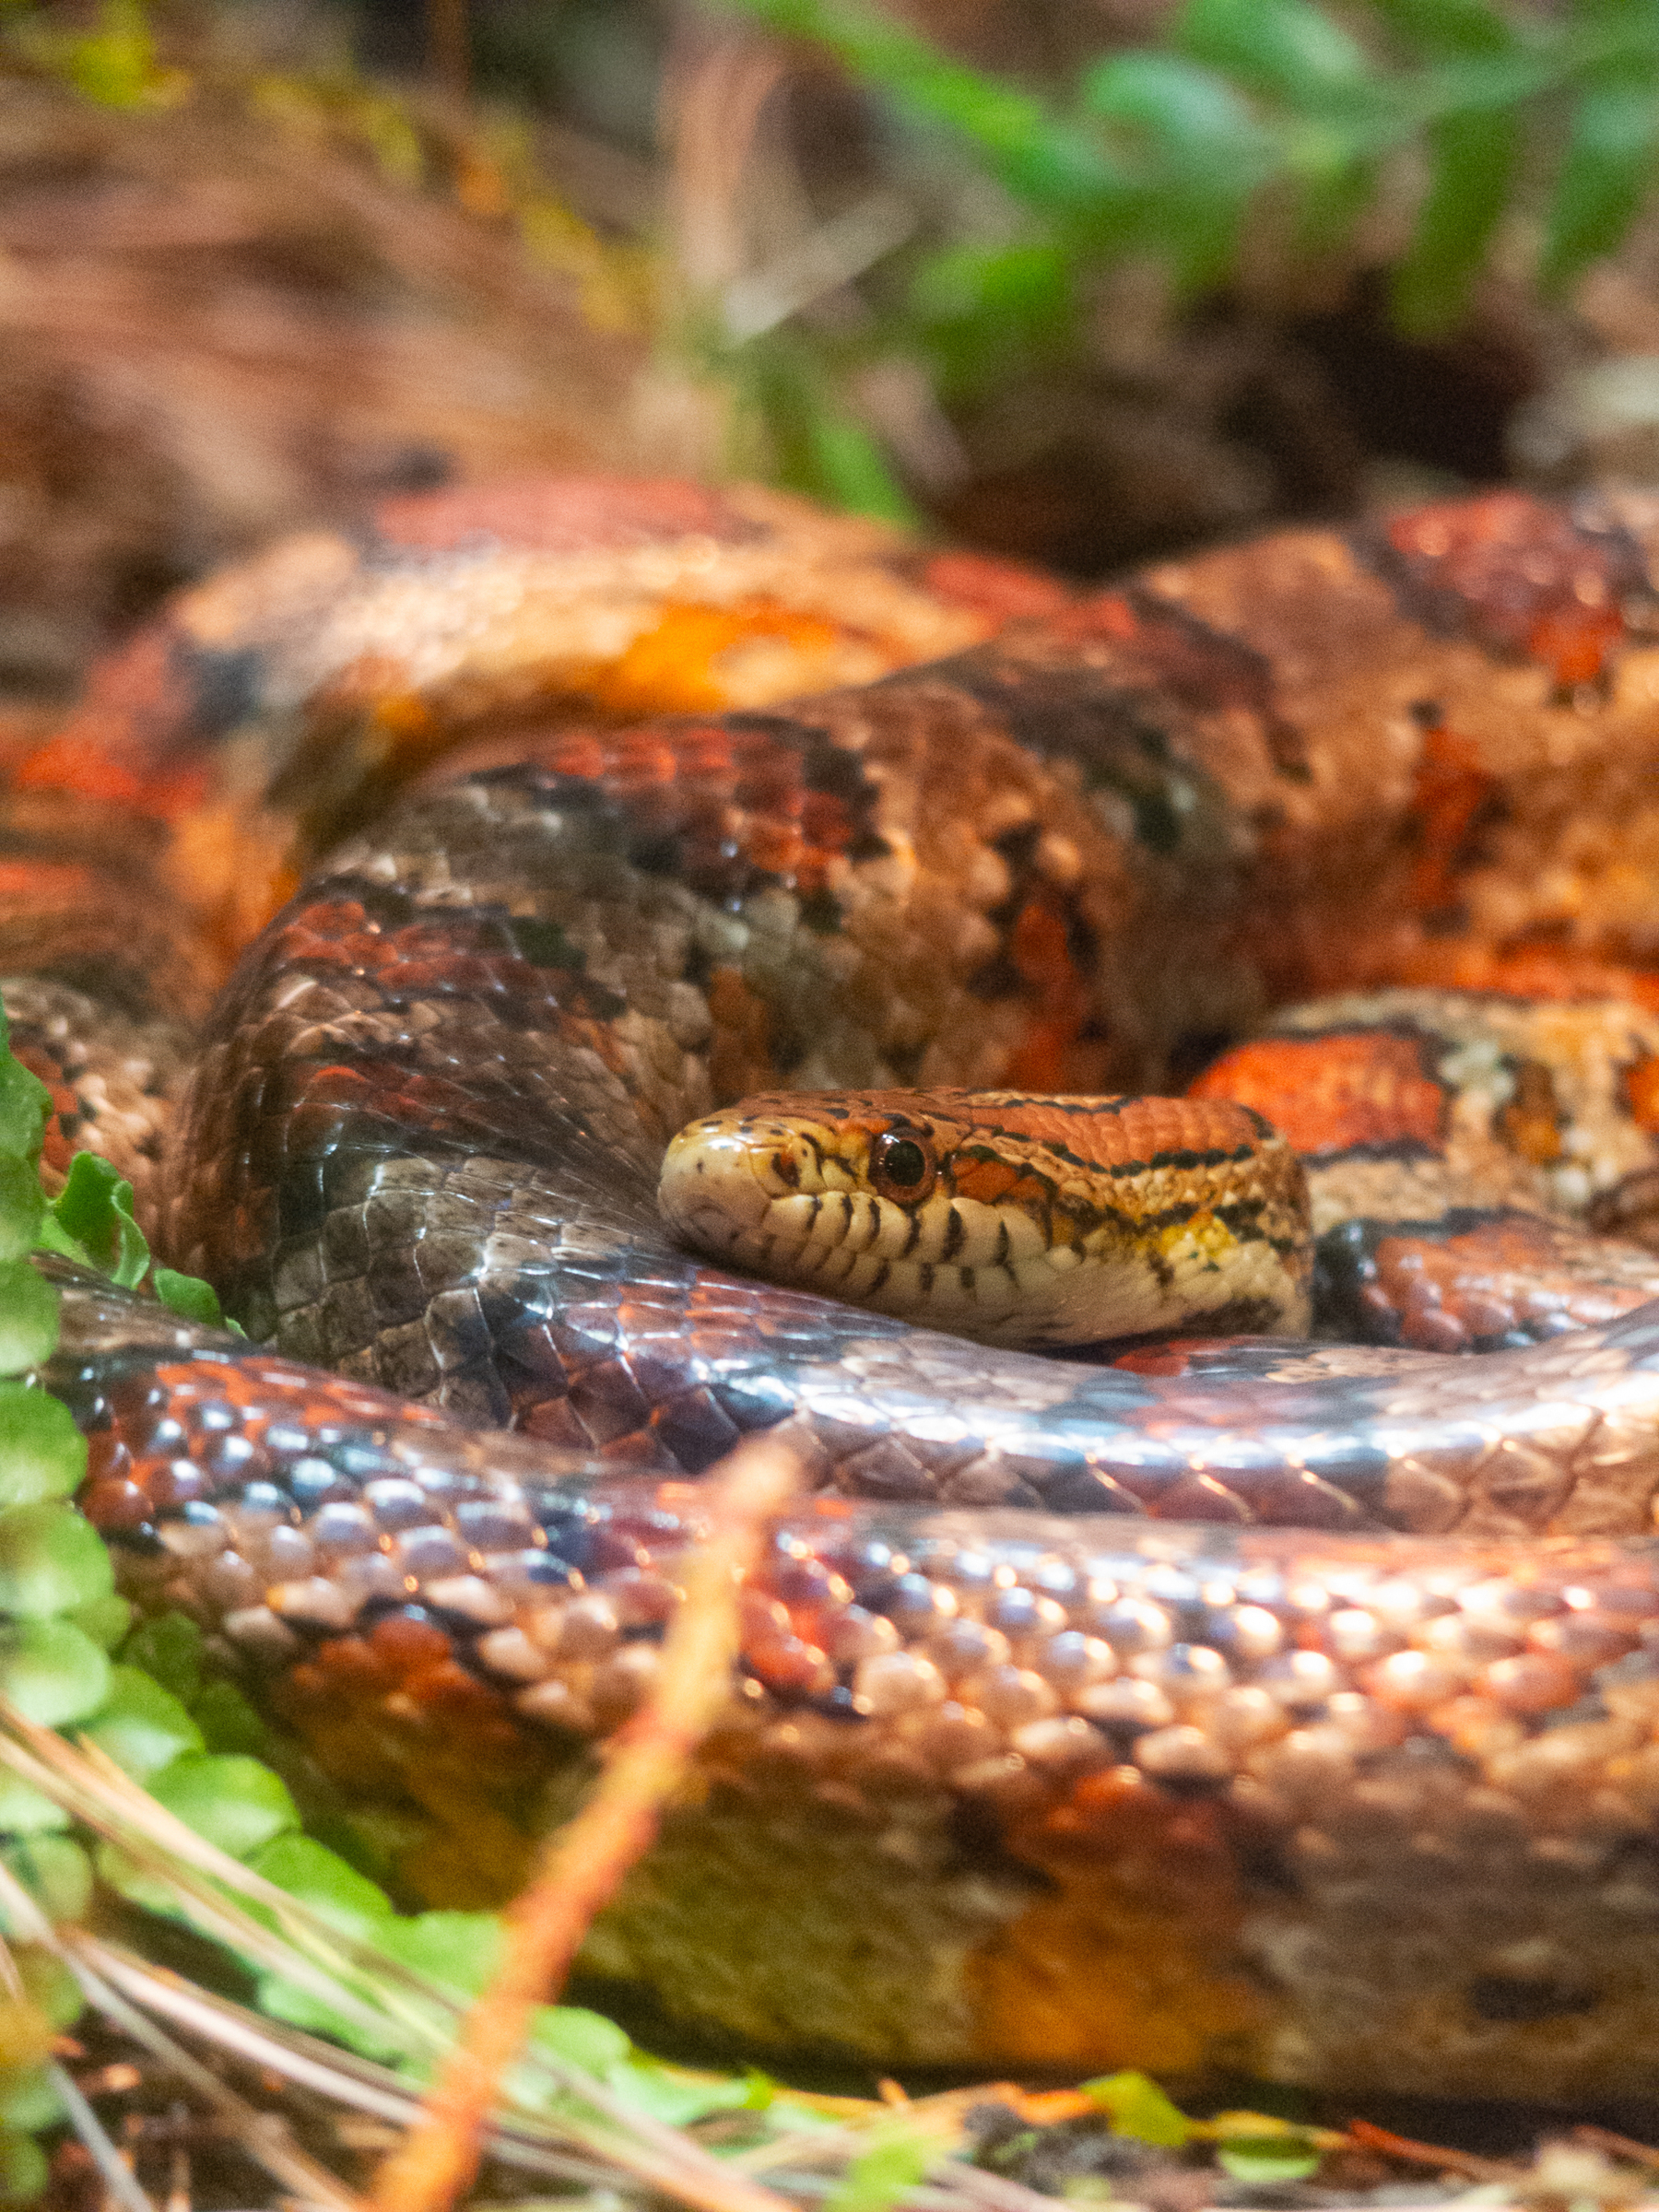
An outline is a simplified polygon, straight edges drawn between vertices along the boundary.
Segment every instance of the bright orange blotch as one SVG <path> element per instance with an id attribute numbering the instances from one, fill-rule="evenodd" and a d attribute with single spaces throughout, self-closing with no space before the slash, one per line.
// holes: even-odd
<path id="1" fill-rule="evenodd" d="M 1623 1070 L 1623 1088 L 1628 1110 L 1639 1127 L 1648 1134 L 1659 1134 L 1659 1057 L 1648 1056 Z"/>
<path id="2" fill-rule="evenodd" d="M 1020 1181 L 1019 1171 L 1007 1161 L 966 1158 L 956 1160 L 952 1169 L 952 1179 L 957 1194 L 993 1206 L 1004 1200 Z"/>
<path id="3" fill-rule="evenodd" d="M 1011 1855 L 1041 1869 L 1051 1888 L 994 1938 L 971 1966 L 979 2014 L 1000 2053 L 1053 2065 L 1135 2066 L 1162 2074 L 1196 2075 L 1246 2061 L 1251 2041 L 1265 2023 L 1266 2007 L 1237 1949 L 1243 1906 L 1223 1815 L 1217 1806 L 1184 1805 L 1128 1767 L 1088 1775 L 1056 1807 L 1010 1821 L 1004 1841 Z"/>
<path id="4" fill-rule="evenodd" d="M 1602 679 L 1624 634 L 1624 621 L 1616 607 L 1572 604 L 1547 611 L 1533 626 L 1526 640 L 1529 655 L 1552 666 L 1558 686 L 1564 690 Z"/>
<path id="5" fill-rule="evenodd" d="M 1502 1142 L 1513 1152 L 1537 1165 L 1547 1165 L 1559 1159 L 1564 1149 L 1560 1110 L 1548 1068 L 1541 1063 L 1526 1059 L 1516 1069 L 1514 1094 L 1498 1113 L 1496 1126 Z"/>
<path id="6" fill-rule="evenodd" d="M 927 589 L 956 605 L 984 614 L 989 624 L 1048 616 L 1068 605 L 1071 594 L 1058 580 L 1019 563 L 955 549 L 934 555 L 922 569 L 922 582 Z"/>
<path id="7" fill-rule="evenodd" d="M 1621 999 L 1659 1012 L 1659 973 L 1597 959 L 1594 956 L 1537 947 L 1507 952 L 1464 938 L 1418 945 L 1392 972 L 1392 979 L 1406 983 L 1562 1002 L 1604 998 Z"/>
<path id="8" fill-rule="evenodd" d="M 1379 1030 L 1343 1035 L 1261 1041 L 1236 1048 L 1206 1070 L 1189 1089 L 1190 1098 L 1229 1099 L 1255 1109 L 1277 1125 L 1298 1153 L 1311 1154 L 1409 1139 L 1438 1148 L 1444 1133 L 1448 1100 L 1440 1084 L 1424 1071 L 1418 1043 Z"/>
<path id="9" fill-rule="evenodd" d="M 1420 825 L 1420 844 L 1410 888 L 1411 905 L 1420 912 L 1439 912 L 1456 903 L 1455 875 L 1470 826 L 1496 786 L 1496 779 L 1484 771 L 1473 743 L 1438 724 L 1428 728 L 1414 785 L 1413 805 Z"/>
<path id="10" fill-rule="evenodd" d="M 757 598 L 728 608 L 692 605 L 668 604 L 654 627 L 636 637 L 614 665 L 594 673 L 592 694 L 598 710 L 619 717 L 718 710 L 730 703 L 730 687 L 718 664 L 733 649 L 763 640 L 776 640 L 807 656 L 832 649 L 843 634 L 832 623 Z"/>
<path id="11" fill-rule="evenodd" d="M 393 1615 L 368 1633 L 324 1641 L 312 1658 L 290 1669 L 276 1692 L 284 1717 L 302 1738 L 324 1771 L 354 1789 L 402 1799 L 426 1816 L 418 1841 L 398 1863 L 399 1878 L 425 1900 L 466 1908 L 500 1903 L 521 1880 L 534 1845 L 507 1809 L 546 1764 L 540 1746 L 519 1729 L 503 1697 L 456 1664 L 444 1632 L 430 1624 Z"/>
<path id="12" fill-rule="evenodd" d="M 1073 962 L 1065 920 L 1041 892 L 1030 899 L 1016 919 L 1008 945 L 1010 961 L 1036 1004 L 1024 1035 L 1005 1072 L 1004 1080 L 1011 1088 L 1050 1090 L 1098 1088 L 1099 1075 L 1079 1064 L 1077 1047 L 1089 1010 L 1088 985 Z"/>

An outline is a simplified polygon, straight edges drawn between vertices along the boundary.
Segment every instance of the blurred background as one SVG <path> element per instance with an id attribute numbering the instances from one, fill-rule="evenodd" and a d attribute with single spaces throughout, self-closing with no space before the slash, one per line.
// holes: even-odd
<path id="1" fill-rule="evenodd" d="M 1289 517 L 1332 515 L 1504 478 L 1547 488 L 1659 478 L 1659 221 L 1649 206 L 1659 141 L 1659 0 L 0 0 L 0 710 L 16 729 L 55 712 L 95 652 L 178 583 L 279 530 L 360 510 L 375 494 L 543 466 L 753 476 L 1084 575 Z"/>

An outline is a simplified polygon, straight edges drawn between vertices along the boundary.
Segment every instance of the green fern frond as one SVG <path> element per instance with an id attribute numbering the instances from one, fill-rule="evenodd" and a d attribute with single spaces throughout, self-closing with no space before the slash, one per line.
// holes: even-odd
<path id="1" fill-rule="evenodd" d="M 1394 312 L 1400 327 L 1418 336 L 1448 330 L 1465 312 L 1500 226 L 1523 203 L 1540 218 L 1535 280 L 1541 294 L 1560 297 L 1595 259 L 1618 249 L 1652 192 L 1659 167 L 1659 0 L 1573 0 L 1558 9 L 1498 0 L 1373 0 L 1338 11 L 1312 0 L 1183 0 L 1158 45 L 1100 57 L 1063 94 L 1044 95 L 954 60 L 870 0 L 725 0 L 770 30 L 823 48 L 884 104 L 900 128 L 964 156 L 1007 196 L 1018 237 L 945 237 L 911 254 L 885 305 L 879 285 L 859 344 L 922 359 L 945 399 L 991 386 L 1022 358 L 1076 342 L 1076 306 L 1088 276 L 1131 255 L 1162 261 L 1179 293 L 1219 283 L 1234 273 L 1246 216 L 1265 193 L 1291 209 L 1301 245 L 1326 253 L 1345 248 L 1400 159 L 1414 158 L 1425 178 L 1411 232 L 1394 267 Z M 733 347 L 728 370 L 743 382 L 742 347 Z"/>

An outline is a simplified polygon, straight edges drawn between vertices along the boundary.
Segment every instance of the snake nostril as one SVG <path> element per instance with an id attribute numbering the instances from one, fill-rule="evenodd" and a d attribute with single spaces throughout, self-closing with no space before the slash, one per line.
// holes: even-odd
<path id="1" fill-rule="evenodd" d="M 772 1171 L 777 1179 L 792 1189 L 798 1189 L 800 1182 L 800 1164 L 794 1153 L 787 1150 L 779 1150 L 773 1154 L 771 1163 Z"/>

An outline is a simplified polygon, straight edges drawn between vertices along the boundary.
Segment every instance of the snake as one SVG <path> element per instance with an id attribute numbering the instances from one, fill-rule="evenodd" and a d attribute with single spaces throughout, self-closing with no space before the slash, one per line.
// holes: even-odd
<path id="1" fill-rule="evenodd" d="M 1089 589 L 749 488 L 572 478 L 424 493 L 293 537 L 188 590 L 95 669 L 78 707 L 5 760 L 0 959 L 14 1048 L 51 1090 L 47 1177 L 88 1147 L 118 1161 L 161 1253 L 218 1286 L 240 1336 L 53 1261 L 65 1327 L 45 1375 L 88 1438 L 84 1504 L 139 1605 L 182 1610 L 290 1745 L 296 1784 L 328 1834 L 410 1901 L 475 1910 L 504 1900 L 650 1691 L 683 1559 L 709 1533 L 704 1474 L 755 1434 L 795 1454 L 803 1488 L 742 1587 L 742 1658 L 683 1797 L 584 1947 L 584 1976 L 710 2046 L 915 2068 L 1144 2068 L 1166 2078 L 1583 2101 L 1659 2092 L 1659 1314 L 1653 1229 L 1659 1182 L 1659 502 L 1611 492 L 1559 507 L 1513 490 L 1218 548 Z M 722 1175 L 740 1198 L 683 1241 Z"/>

